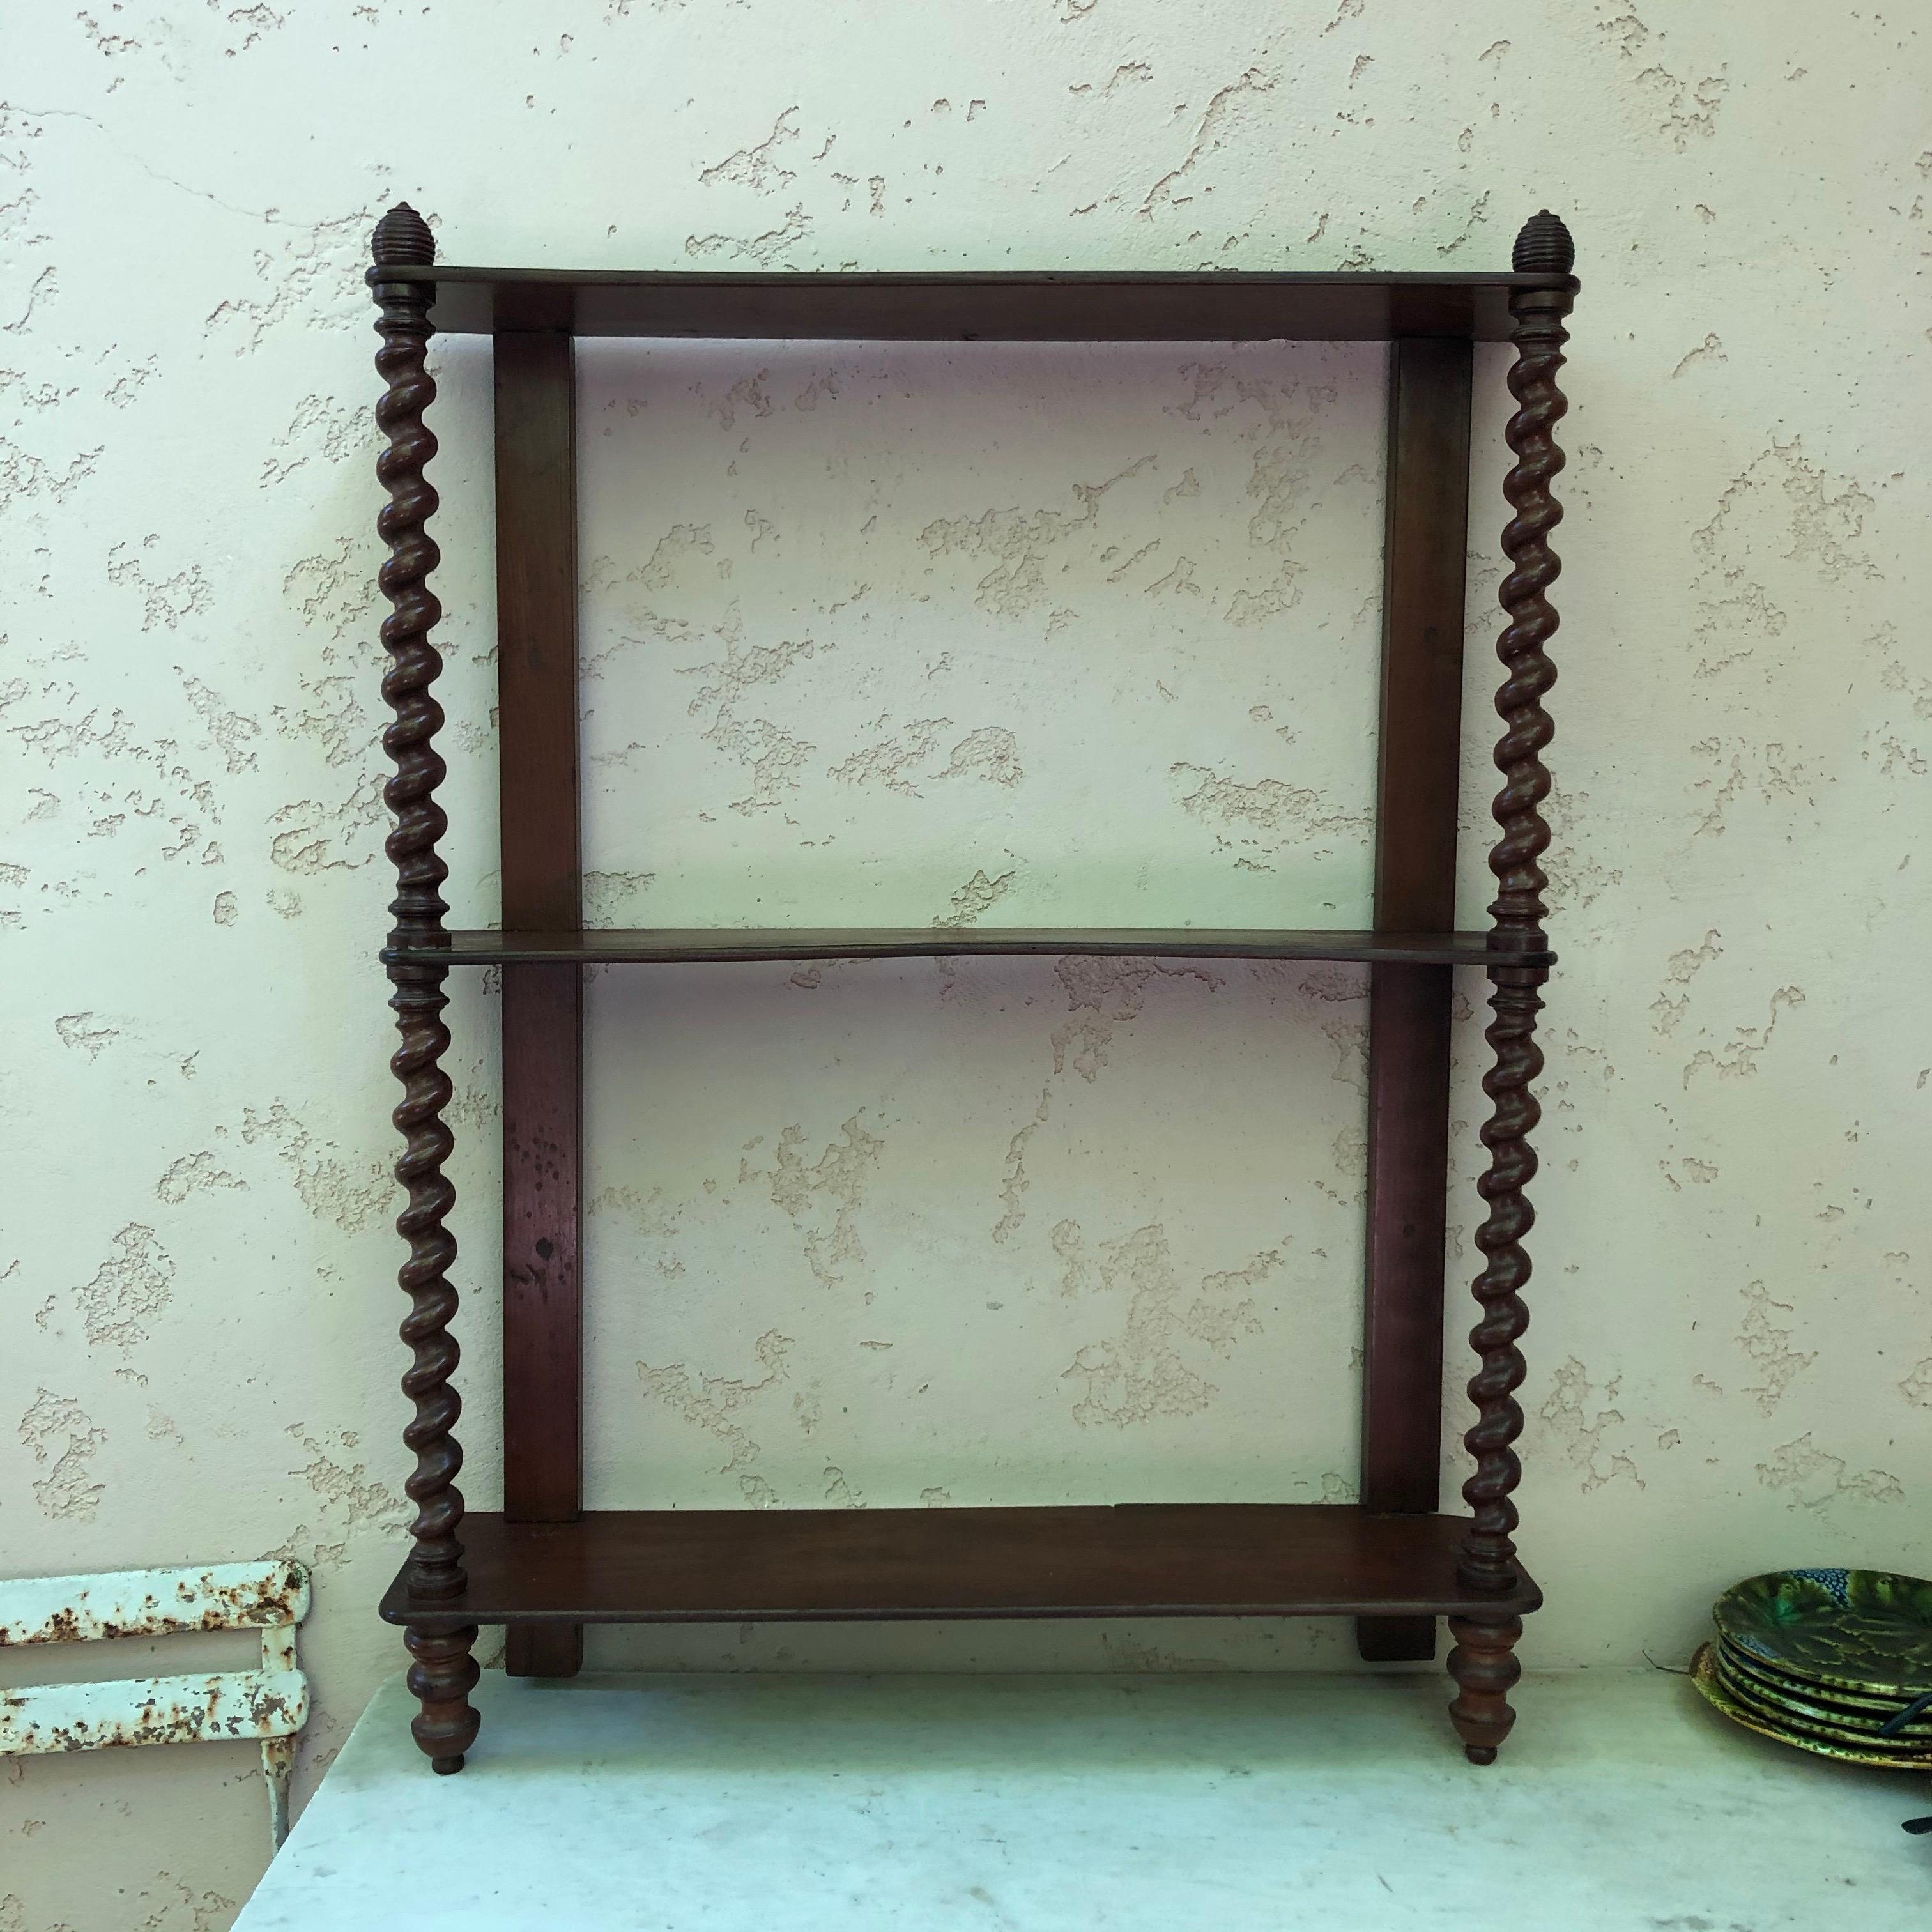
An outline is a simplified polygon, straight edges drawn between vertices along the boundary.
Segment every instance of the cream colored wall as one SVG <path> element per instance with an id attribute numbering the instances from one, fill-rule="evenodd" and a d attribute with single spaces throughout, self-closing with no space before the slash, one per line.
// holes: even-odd
<path id="1" fill-rule="evenodd" d="M 1907 11 L 1612 5 L 572 1 L 13 8 L 0 114 L 9 1208 L 0 1349 L 0 1561 L 14 1574 L 292 1552 L 314 1568 L 307 1784 L 399 1655 L 371 1605 L 398 1558 L 400 1352 L 384 988 L 370 411 L 373 342 L 360 268 L 375 214 L 406 195 L 437 218 L 448 256 L 719 268 L 1494 266 L 1546 202 L 1580 242 L 1552 868 L 1562 961 L 1550 989 L 1524 1491 L 1525 1547 L 1550 1598 L 1524 1648 L 1532 1667 L 1679 1659 L 1737 1575 L 1793 1561 L 1926 1568 L 1932 1338 L 1924 976 L 1928 70 Z M 1366 347 L 595 346 L 582 357 L 586 802 L 592 908 L 609 922 L 1351 923 L 1367 886 L 1379 538 L 1381 352 Z M 1110 1497 L 1315 1498 L 1349 1493 L 1356 1402 L 1364 978 L 1356 969 L 984 960 L 605 973 L 594 980 L 589 1327 L 592 1502 L 904 1505 Z M 265 1846 L 248 1754 L 224 1747 L 32 1761 L 0 1776 L 0 1929 L 224 1926 Z M 1342 1665 L 1346 1634 L 1321 1626 L 697 1631 L 593 1640 L 592 1656 L 700 1666 Z M 452 895 L 460 919 L 493 916 L 488 360 L 477 345 L 439 352 Z M 458 1159 L 470 1490 L 496 1486 L 491 1010 L 466 981 L 458 996 Z M 1480 362 L 1464 916 L 1486 898 L 1502 362 Z M 1460 1028 L 1457 1160 L 1474 1171 L 1479 1022 Z M 1474 1202 L 1457 1192 L 1454 1280 L 1472 1273 Z"/>

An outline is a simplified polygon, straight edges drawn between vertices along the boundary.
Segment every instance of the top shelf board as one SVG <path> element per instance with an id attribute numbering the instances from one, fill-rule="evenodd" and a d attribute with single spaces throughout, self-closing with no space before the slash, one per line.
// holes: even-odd
<path id="1" fill-rule="evenodd" d="M 580 337 L 890 340 L 1108 341 L 1370 340 L 1425 335 L 1499 342 L 1510 339 L 1509 296 L 1515 288 L 1575 287 L 1569 276 L 1507 273 L 776 273 L 730 274 L 601 270 L 554 271 L 443 266 L 419 276 L 436 287 L 431 321 L 441 334 L 488 334 L 500 331 L 566 331 Z"/>

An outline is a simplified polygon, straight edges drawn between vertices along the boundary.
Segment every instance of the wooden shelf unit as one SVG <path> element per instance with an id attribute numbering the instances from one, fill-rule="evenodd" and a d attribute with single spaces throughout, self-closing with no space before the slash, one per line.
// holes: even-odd
<path id="1" fill-rule="evenodd" d="M 378 224 L 368 280 L 379 308 L 383 592 L 395 898 L 383 952 L 398 1025 L 404 1236 L 412 1547 L 381 1609 L 406 1631 L 418 1743 L 439 1772 L 459 1770 L 478 1731 L 472 1647 L 480 1624 L 505 1624 L 513 1672 L 573 1675 L 586 1622 L 1202 1616 L 1351 1616 L 1366 1658 L 1431 1658 L 1437 1616 L 1450 1619 L 1453 1722 L 1472 1762 L 1490 1762 L 1510 1726 L 1521 1616 L 1540 1603 L 1514 1546 L 1524 1305 L 1540 991 L 1555 960 L 1543 926 L 1551 606 L 1564 324 L 1577 290 L 1568 232 L 1546 210 L 1521 230 L 1509 273 L 720 274 L 437 268 L 428 226 L 404 203 Z M 1037 340 L 1387 340 L 1390 372 L 1373 928 L 1369 930 L 598 929 L 583 926 L 579 859 L 574 340 L 581 336 Z M 1030 954 L 1358 961 L 1370 967 L 1366 1328 L 1360 1503 L 850 1511 L 584 1511 L 581 1494 L 582 968 L 591 964 Z M 426 344 L 436 329 L 494 338 L 502 930 L 445 927 L 434 595 Z M 466 1515 L 460 1492 L 448 1127 L 445 982 L 453 968 L 486 964 L 503 977 L 504 1510 Z M 1475 340 L 1514 344 L 1501 689 L 1490 926 L 1454 931 L 1472 364 Z M 1450 1004 L 1456 968 L 1485 974 L 1492 1010 L 1483 1221 L 1465 1514 L 1442 1510 L 1440 1480 Z"/>

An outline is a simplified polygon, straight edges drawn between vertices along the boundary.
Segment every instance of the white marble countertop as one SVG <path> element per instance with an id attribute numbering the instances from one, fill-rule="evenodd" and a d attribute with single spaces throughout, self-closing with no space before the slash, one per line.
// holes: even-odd
<path id="1" fill-rule="evenodd" d="M 1582 1672 L 1523 1684 L 1517 1729 L 1495 1767 L 1467 1766 L 1442 1710 L 1448 1686 L 1436 1674 L 1035 1677 L 758 1676 L 520 1682 L 489 1672 L 476 1696 L 484 1729 L 462 1774 L 434 1777 L 407 1736 L 411 1703 L 398 1679 L 375 1698 L 238 1922 L 238 1932 L 781 1932 L 919 1927 L 924 1932 L 1157 1932 L 1520 1927 L 1529 1932 L 1886 1932 L 1926 1924 L 1932 1840 L 1903 1834 L 1900 1820 L 1932 1808 L 1927 1779 L 1828 1765 L 1729 1726 L 1672 1675 Z"/>

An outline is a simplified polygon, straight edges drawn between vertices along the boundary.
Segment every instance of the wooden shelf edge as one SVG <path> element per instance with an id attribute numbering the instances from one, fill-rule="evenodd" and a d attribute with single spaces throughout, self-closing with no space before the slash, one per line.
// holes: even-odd
<path id="1" fill-rule="evenodd" d="M 656 964 L 985 956 L 1082 956 L 1116 957 L 1285 959 L 1347 962 L 1521 967 L 1546 970 L 1557 959 L 1553 950 L 1511 951 L 1492 946 L 1488 932 L 1404 933 L 1352 929 L 1100 928 L 866 928 L 770 929 L 708 928 L 595 928 L 544 932 L 467 929 L 451 931 L 447 946 L 386 947 L 379 955 L 383 962 L 456 967 L 531 964 Z"/>
<path id="2" fill-rule="evenodd" d="M 802 273 L 522 268 L 445 264 L 424 267 L 418 279 L 433 290 L 432 325 L 440 334 L 566 332 L 580 337 L 1062 343 L 1388 340 L 1422 335 L 1502 342 L 1511 338 L 1510 296 L 1520 289 L 1576 286 L 1568 275 L 1504 271 L 1172 272 L 1029 271 Z"/>
<path id="3" fill-rule="evenodd" d="M 1047 286 L 1108 290 L 1248 287 L 1266 290 L 1384 289 L 1576 288 L 1574 276 L 1550 271 L 1474 270 L 1196 270 L 1052 269 L 774 271 L 724 272 L 605 268 L 552 268 L 438 262 L 411 273 L 411 278 L 429 283 L 560 286 L 756 290 L 785 292 L 906 288 L 935 291 Z"/>
<path id="4" fill-rule="evenodd" d="M 509 1523 L 494 1512 L 469 1515 L 462 1525 L 470 1588 L 458 1598 L 412 1600 L 400 1571 L 380 1604 L 384 1620 L 436 1631 L 476 1624 L 1061 1619 L 1140 1617 L 1522 1616 L 1540 1606 L 1541 1593 L 1526 1574 L 1509 1593 L 1474 1592 L 1456 1580 L 1454 1558 L 1465 1522 L 1460 1516 L 1374 1516 L 1346 1504 L 1188 1504 L 921 1510 L 591 1512 L 571 1523 Z"/>

